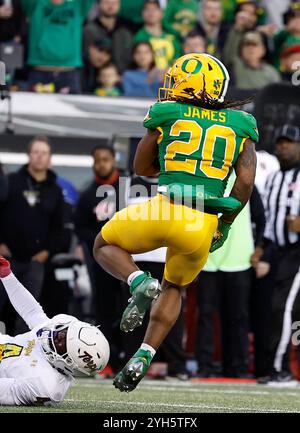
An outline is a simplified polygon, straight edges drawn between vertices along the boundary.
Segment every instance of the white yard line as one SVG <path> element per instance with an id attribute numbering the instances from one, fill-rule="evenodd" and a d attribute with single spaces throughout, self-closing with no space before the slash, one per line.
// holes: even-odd
<path id="1" fill-rule="evenodd" d="M 268 412 L 275 413 L 279 412 L 288 413 L 300 413 L 300 411 L 294 410 L 271 409 L 267 409 L 263 408 L 257 409 L 250 407 L 234 407 L 202 404 L 200 403 L 196 405 L 184 404 L 153 403 L 139 402 L 126 402 L 115 400 L 89 400 L 65 399 L 64 402 L 75 403 L 95 403 L 99 405 L 107 404 L 108 405 L 119 405 L 123 406 L 126 405 L 132 407 L 132 406 L 147 407 L 152 407 L 157 409 L 163 407 L 167 408 L 182 409 L 199 409 L 222 410 L 227 410 L 235 412 L 239 411 L 244 412 Z"/>
<path id="2" fill-rule="evenodd" d="M 174 383 L 166 386 L 167 385 L 150 384 L 152 383 L 148 381 L 143 383 L 141 389 L 146 390 L 164 391 L 168 392 L 175 391 L 180 391 L 182 388 L 182 392 L 197 393 L 228 394 L 233 394 L 242 395 L 246 394 L 257 395 L 274 395 L 273 389 L 278 389 L 276 386 L 267 388 L 271 390 L 253 390 L 249 389 L 245 390 L 231 389 L 224 389 L 224 390 L 209 388 L 204 388 L 203 384 L 199 384 L 188 386 L 188 384 L 182 385 L 177 386 L 177 383 L 174 387 Z M 87 381 L 83 383 L 81 382 L 75 383 L 74 386 L 89 387 L 112 387 L 112 383 L 104 382 L 100 380 L 95 383 L 95 382 L 88 383 Z M 294 392 L 289 392 L 291 391 L 284 392 L 284 396 L 300 397 L 300 387 L 299 390 Z M 283 387 L 279 389 L 282 391 Z"/>
<path id="3" fill-rule="evenodd" d="M 229 390 L 222 390 L 206 389 L 201 387 L 201 388 L 188 389 L 188 388 L 183 390 L 183 392 L 203 393 L 220 394 L 230 394 L 243 395 L 247 394 L 256 395 L 268 395 L 275 394 L 269 391 L 255 391 Z M 157 387 L 153 386 L 155 387 L 151 387 L 151 390 L 160 391 L 170 392 L 174 391 L 178 391 L 178 388 L 169 388 Z M 300 392 L 291 392 L 287 393 L 284 393 L 285 397 L 286 395 L 296 397 L 300 397 Z"/>

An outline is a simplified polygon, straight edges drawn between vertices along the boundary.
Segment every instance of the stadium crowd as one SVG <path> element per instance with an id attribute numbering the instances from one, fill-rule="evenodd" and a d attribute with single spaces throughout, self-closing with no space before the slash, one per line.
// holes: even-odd
<path id="1" fill-rule="evenodd" d="M 7 69 L 12 90 L 52 93 L 86 93 L 101 96 L 126 96 L 155 98 L 165 72 L 174 59 L 184 53 L 207 52 L 221 59 L 229 69 L 233 86 L 242 89 L 257 89 L 278 81 L 291 81 L 295 62 L 300 61 L 300 3 L 286 0 L 167 0 L 76 0 L 65 2 L 61 0 L 0 0 L 0 46 L 22 47 L 24 67 Z M 178 321 L 157 354 L 157 359 L 167 362 L 167 376 L 187 379 L 192 373 L 200 377 L 222 376 L 239 378 L 258 377 L 263 384 L 271 381 L 292 382 L 294 378 L 290 368 L 290 328 L 288 312 L 296 319 L 300 308 L 299 283 L 295 283 L 300 261 L 300 173 L 300 129 L 287 125 L 278 130 L 274 144 L 277 158 L 264 152 L 257 152 L 258 166 L 256 185 L 250 202 L 233 226 L 231 237 L 221 250 L 211 255 L 201 276 L 187 289 L 184 306 Z M 111 346 L 110 366 L 115 373 L 139 346 L 145 324 L 131 335 L 123 335 L 119 329 L 119 321 L 128 299 L 128 288 L 102 270 L 92 258 L 93 241 L 103 225 L 122 205 L 117 201 L 115 208 L 111 197 L 100 199 L 95 195 L 98 187 L 104 185 L 114 187 L 114 194 L 119 197 L 120 176 L 113 149 L 101 145 L 93 150 L 93 180 L 84 191 L 77 191 L 67 179 L 59 178 L 49 168 L 51 160 L 51 143 L 47 137 L 36 137 L 29 143 L 28 152 L 29 163 L 10 175 L 0 174 L 0 254 L 10 258 L 14 273 L 41 303 L 49 316 L 68 311 L 85 320 L 100 324 Z M 141 269 L 150 270 L 154 277 L 162 279 L 166 251 L 162 249 L 135 258 Z M 2 287 L 0 293 L 0 318 L 12 334 L 24 331 L 24 323 L 17 321 Z M 148 191 L 158 183 L 154 178 L 141 178 L 133 176 L 126 181 L 131 185 L 144 185 Z M 187 347 L 187 328 L 193 329 L 193 347 Z M 122 203 L 131 203 L 136 198 L 128 196 L 126 188 Z M 197 369 L 188 368 L 189 357 L 197 361 Z M 285 185 L 286 178 L 295 185 L 294 189 Z M 66 269 L 72 270 L 72 277 L 65 275 Z"/>
<path id="2" fill-rule="evenodd" d="M 221 59 L 231 72 L 231 84 L 242 89 L 260 88 L 270 83 L 290 79 L 294 71 L 294 63 L 300 60 L 300 3 L 287 0 L 276 1 L 258 0 L 106 0 L 77 0 L 66 2 L 62 0 L 0 0 L 0 36 L 1 52 L 8 64 L 8 74 L 13 89 L 39 92 L 88 93 L 100 96 L 120 96 L 155 97 L 165 71 L 175 59 L 184 53 L 197 52 L 206 52 Z M 21 57 L 25 67 L 16 69 L 17 57 Z M 9 68 L 9 57 L 14 58 Z"/>

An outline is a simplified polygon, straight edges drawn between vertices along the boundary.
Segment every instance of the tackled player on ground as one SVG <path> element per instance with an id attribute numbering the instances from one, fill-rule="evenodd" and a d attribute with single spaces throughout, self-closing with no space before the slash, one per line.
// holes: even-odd
<path id="1" fill-rule="evenodd" d="M 109 345 L 105 337 L 97 327 L 81 321 L 70 315 L 60 314 L 51 319 L 47 317 L 42 308 L 25 287 L 18 280 L 11 271 L 9 262 L 0 256 L 0 277 L 11 303 L 30 328 L 29 332 L 12 337 L 4 334 L 0 334 L 0 405 L 50 405 L 61 402 L 77 374 L 94 376 L 105 368 L 109 359 Z"/>

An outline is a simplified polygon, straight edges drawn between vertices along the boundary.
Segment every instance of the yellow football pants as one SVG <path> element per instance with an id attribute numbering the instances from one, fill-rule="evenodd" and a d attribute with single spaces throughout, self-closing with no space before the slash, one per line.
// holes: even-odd
<path id="1" fill-rule="evenodd" d="M 167 281 L 182 286 L 191 283 L 202 269 L 207 259 L 213 236 L 217 227 L 217 216 L 201 212 L 186 206 L 171 203 L 164 195 L 159 194 L 145 203 L 131 205 L 116 213 L 112 219 L 104 225 L 101 232 L 103 239 L 109 244 L 118 246 L 131 254 L 143 253 L 162 247 L 167 247 L 167 255 L 164 275 Z"/>

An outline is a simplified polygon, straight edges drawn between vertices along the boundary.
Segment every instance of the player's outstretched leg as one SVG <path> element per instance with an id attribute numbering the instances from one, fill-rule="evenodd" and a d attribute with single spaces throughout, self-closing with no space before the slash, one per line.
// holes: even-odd
<path id="1" fill-rule="evenodd" d="M 157 299 L 161 292 L 161 287 L 159 281 L 156 279 L 152 278 L 149 272 L 144 272 L 136 276 L 130 286 L 130 292 L 132 296 L 129 300 L 129 304 L 125 310 L 123 314 L 120 326 L 121 330 L 125 332 L 133 331 L 136 327 L 141 325 L 146 312 L 150 307 L 153 300 Z"/>
<path id="2" fill-rule="evenodd" d="M 116 278 L 128 283 L 131 295 L 128 305 L 123 314 L 120 326 L 121 330 L 125 332 L 133 331 L 136 327 L 141 325 L 146 312 L 150 307 L 153 300 L 158 298 L 161 292 L 161 287 L 159 281 L 151 277 L 150 273 L 141 271 L 134 262 L 131 255 L 126 251 L 115 245 L 110 245 L 106 243 L 100 233 L 95 240 L 94 251 L 94 258 L 105 270 Z"/>
<path id="3" fill-rule="evenodd" d="M 127 392 L 133 391 L 146 374 L 151 363 L 153 356 L 150 351 L 140 348 L 133 356 L 121 371 L 118 373 L 113 382 L 114 386 L 122 392 L 124 391 Z"/>
<path id="4" fill-rule="evenodd" d="M 121 391 L 129 392 L 135 389 L 146 374 L 149 368 L 156 351 L 172 328 L 178 317 L 181 309 L 181 288 L 169 283 L 164 280 L 162 286 L 162 292 L 160 296 L 153 306 L 150 315 L 150 319 L 144 341 L 140 348 L 133 356 L 121 371 L 117 375 L 114 380 L 114 386 Z"/>

